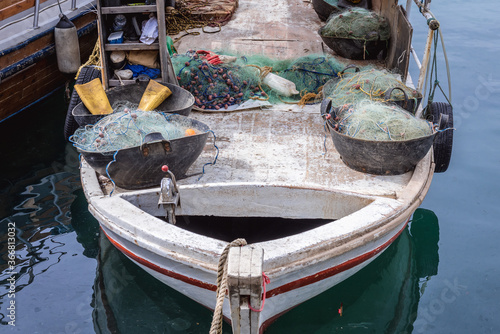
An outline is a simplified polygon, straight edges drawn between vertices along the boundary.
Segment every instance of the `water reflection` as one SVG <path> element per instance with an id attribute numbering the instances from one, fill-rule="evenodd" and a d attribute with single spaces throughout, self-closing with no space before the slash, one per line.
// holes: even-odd
<path id="1" fill-rule="evenodd" d="M 93 302 L 94 306 L 93 319 L 95 331 L 100 334 L 111 333 L 209 333 L 212 313 L 200 305 L 168 287 L 145 272 L 129 260 L 122 254 L 101 234 L 100 243 L 99 266 L 94 286 L 94 293 Z M 226 326 L 226 332 L 231 333 L 230 327 Z"/>
<path id="2" fill-rule="evenodd" d="M 413 324 L 417 316 L 418 304 L 425 284 L 432 276 L 437 274 L 439 229 L 437 216 L 431 211 L 419 208 L 414 214 L 409 228 L 405 229 L 399 238 L 377 259 L 357 274 L 319 296 L 303 304 L 282 317 L 274 324 L 269 327 L 268 333 L 330 333 L 334 332 L 361 333 L 371 332 L 376 333 L 411 333 L 413 329 Z M 342 317 L 337 311 L 342 303 L 343 307 Z"/>
<path id="3" fill-rule="evenodd" d="M 17 313 L 18 318 L 25 312 L 26 305 L 19 309 L 20 301 L 27 297 L 23 292 L 25 288 L 31 285 L 45 273 L 52 275 L 58 271 L 56 267 L 69 252 L 73 253 L 73 244 L 67 245 L 64 238 L 59 237 L 63 235 L 71 234 L 78 225 L 72 225 L 71 209 L 75 202 L 75 192 L 81 188 L 79 177 L 75 173 L 65 172 L 59 172 L 43 177 L 33 184 L 26 186 L 25 190 L 18 195 L 19 203 L 11 208 L 11 215 L 0 220 L 0 324 L 6 325 L 9 321 L 7 308 L 12 301 L 16 301 L 18 306 Z M 32 307 L 39 312 L 44 305 L 38 305 Z M 97 254 L 97 242 L 93 254 Z M 64 275 L 59 276 L 63 279 Z M 10 296 L 14 293 L 15 297 Z"/>
<path id="4" fill-rule="evenodd" d="M 417 314 L 418 303 L 427 283 L 437 272 L 439 259 L 438 254 L 439 229 L 437 216 L 431 211 L 423 209 L 417 209 L 409 226 L 393 244 L 376 260 L 350 279 L 290 311 L 269 327 L 266 333 L 329 333 L 336 332 L 359 333 L 411 333 Z M 93 303 L 94 307 L 93 318 L 96 333 L 135 333 L 139 332 L 160 333 L 208 333 L 211 319 L 211 312 L 154 279 L 130 261 L 111 245 L 107 239 L 101 236 L 98 274 L 95 281 Z M 230 325 L 225 324 L 224 332 L 231 333 Z M 339 306 L 343 304 L 343 314 L 339 315 Z"/>

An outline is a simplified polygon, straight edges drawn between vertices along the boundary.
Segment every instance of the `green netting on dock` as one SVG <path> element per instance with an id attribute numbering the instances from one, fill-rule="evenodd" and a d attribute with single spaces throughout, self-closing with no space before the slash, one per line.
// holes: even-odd
<path id="1" fill-rule="evenodd" d="M 183 54 L 173 55 L 172 61 L 180 86 L 192 93 L 195 98 L 195 106 L 201 109 L 214 110 L 226 109 L 234 105 L 240 104 L 247 100 L 253 99 L 266 100 L 273 104 L 278 104 L 284 102 L 299 102 L 304 95 L 310 93 L 318 93 L 323 85 L 329 80 L 336 77 L 338 72 L 347 65 L 332 57 L 326 57 L 322 55 L 314 55 L 306 56 L 295 59 L 279 60 L 260 55 L 236 55 L 222 51 L 216 53 L 234 56 L 236 61 L 214 65 L 193 51 Z M 287 97 L 280 95 L 268 86 L 262 84 L 262 79 L 269 71 L 293 82 L 300 93 L 293 96 Z"/>

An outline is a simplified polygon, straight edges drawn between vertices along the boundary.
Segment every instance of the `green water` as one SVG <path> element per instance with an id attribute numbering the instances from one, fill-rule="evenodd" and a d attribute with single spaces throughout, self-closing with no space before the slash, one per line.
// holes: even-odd
<path id="1" fill-rule="evenodd" d="M 435 175 L 430 190 L 421 207 L 415 214 L 410 225 L 390 248 L 366 268 L 348 280 L 285 314 L 267 329 L 268 333 L 500 333 L 500 267 L 496 256 L 500 251 L 499 203 L 500 125 L 500 67 L 496 58 L 500 52 L 499 28 L 500 4 L 491 0 L 478 3 L 460 0 L 452 2 L 433 2 L 433 11 L 441 22 L 452 71 L 455 124 L 456 129 L 452 161 L 447 173 Z M 87 210 L 87 204 L 79 183 L 77 153 L 62 139 L 62 129 L 66 107 L 62 90 L 48 100 L 0 124 L 0 309 L 0 333 L 208 333 L 212 316 L 209 311 L 153 279 L 125 258 L 105 240 L 100 239 L 97 223 Z M 13 225 L 16 233 L 16 277 L 14 297 L 10 298 L 10 270 L 8 266 L 9 230 Z M 417 51 L 422 50 L 426 34 L 425 21 L 414 7 L 410 18 L 415 29 L 413 45 Z M 11 304 L 15 300 L 15 327 L 8 324 Z M 440 79 L 446 89 L 444 62 L 439 62 Z M 416 69 L 411 67 L 412 77 L 416 77 Z M 337 312 L 343 304 L 343 316 Z M 229 325 L 223 331 L 229 333 Z"/>

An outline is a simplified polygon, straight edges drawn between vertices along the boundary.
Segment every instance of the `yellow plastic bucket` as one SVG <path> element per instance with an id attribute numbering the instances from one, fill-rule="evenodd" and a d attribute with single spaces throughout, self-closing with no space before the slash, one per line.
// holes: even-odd
<path id="1" fill-rule="evenodd" d="M 153 80 L 150 80 L 148 85 L 143 95 L 139 104 L 138 109 L 144 111 L 149 111 L 153 110 L 159 106 L 164 100 L 172 94 L 171 90 L 167 87 Z"/>
<path id="2" fill-rule="evenodd" d="M 110 104 L 103 87 L 100 78 L 95 78 L 95 79 L 87 83 L 74 86 L 82 101 L 89 111 L 94 115 L 100 115 L 109 114 L 113 112 L 113 110 Z"/>

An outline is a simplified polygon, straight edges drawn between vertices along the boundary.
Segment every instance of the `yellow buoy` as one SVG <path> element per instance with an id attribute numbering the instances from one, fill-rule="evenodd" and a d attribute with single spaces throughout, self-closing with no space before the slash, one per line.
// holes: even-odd
<path id="1" fill-rule="evenodd" d="M 113 110 L 110 104 L 103 87 L 100 78 L 95 78 L 95 79 L 87 83 L 74 86 L 82 101 L 89 111 L 94 115 L 100 115 L 109 114 L 113 112 Z"/>
<path id="2" fill-rule="evenodd" d="M 171 90 L 167 87 L 153 80 L 150 80 L 148 85 L 139 103 L 138 110 L 149 111 L 153 110 L 157 107 L 168 97 L 172 94 Z"/>

